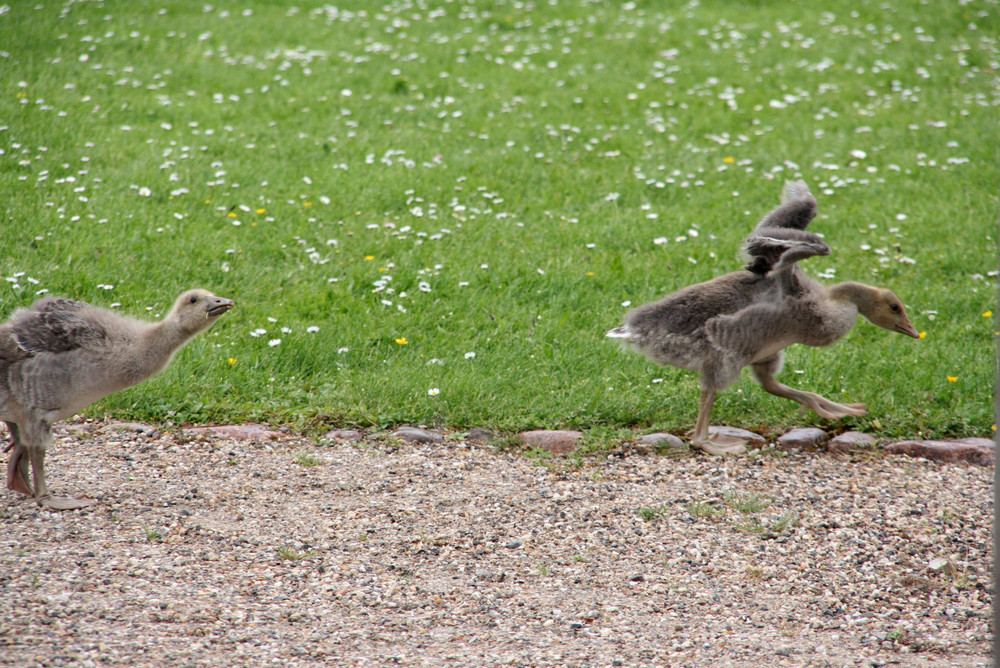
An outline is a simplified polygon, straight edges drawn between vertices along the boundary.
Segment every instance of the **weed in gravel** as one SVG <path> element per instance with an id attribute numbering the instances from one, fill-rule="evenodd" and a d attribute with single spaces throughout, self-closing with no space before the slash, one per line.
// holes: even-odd
<path id="1" fill-rule="evenodd" d="M 309 453 L 304 453 L 295 458 L 295 463 L 304 467 L 314 467 L 320 465 L 323 460 L 316 456 Z"/>
<path id="2" fill-rule="evenodd" d="M 686 506 L 688 513 L 695 517 L 707 519 L 713 519 L 721 517 L 725 514 L 725 508 L 713 505 L 712 503 L 699 500 L 691 503 Z"/>
<path id="3" fill-rule="evenodd" d="M 637 511 L 637 515 L 645 521 L 653 521 L 658 519 L 667 515 L 669 509 L 666 504 L 660 504 L 662 505 L 641 508 Z"/>
<path id="4" fill-rule="evenodd" d="M 747 533 L 755 534 L 767 539 L 773 539 L 788 528 L 793 525 L 794 517 L 790 514 L 783 514 L 773 521 L 768 522 L 764 521 L 757 517 L 751 517 L 741 523 L 736 524 L 736 528 L 740 531 Z"/>
<path id="5" fill-rule="evenodd" d="M 724 494 L 725 504 L 743 514 L 751 514 L 763 511 L 771 505 L 771 500 L 755 494 L 744 494 L 733 491 L 728 491 Z"/>
<path id="6" fill-rule="evenodd" d="M 147 542 L 159 542 L 162 538 L 162 534 L 157 530 L 144 523 L 142 524 Z"/>
<path id="7" fill-rule="evenodd" d="M 536 465 L 544 467 L 554 473 L 560 473 L 565 469 L 567 463 L 565 458 L 556 457 L 548 451 L 536 448 L 532 448 L 524 453 L 524 457 Z"/>
<path id="8" fill-rule="evenodd" d="M 293 560 L 295 561 L 307 559 L 315 554 L 314 550 L 299 551 L 287 546 L 281 546 L 276 548 L 276 551 L 281 559 L 286 560 Z"/>

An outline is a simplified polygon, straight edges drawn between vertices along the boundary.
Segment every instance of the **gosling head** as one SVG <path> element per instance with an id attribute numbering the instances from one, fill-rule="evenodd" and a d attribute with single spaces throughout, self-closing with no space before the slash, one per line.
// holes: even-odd
<path id="1" fill-rule="evenodd" d="M 914 338 L 919 338 L 919 334 L 908 318 L 902 301 L 892 292 L 886 289 L 877 290 L 871 314 L 865 314 L 872 323 L 887 330 L 898 332 Z"/>
<path id="2" fill-rule="evenodd" d="M 168 318 L 178 321 L 183 329 L 192 332 L 199 332 L 208 328 L 222 315 L 234 307 L 234 301 L 216 296 L 204 289 L 192 289 L 179 296 L 174 305 Z"/>

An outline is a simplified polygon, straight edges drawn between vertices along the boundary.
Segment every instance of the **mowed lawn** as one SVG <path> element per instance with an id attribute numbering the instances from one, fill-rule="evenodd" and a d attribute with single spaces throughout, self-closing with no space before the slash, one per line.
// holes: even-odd
<path id="1" fill-rule="evenodd" d="M 1000 7 L 995 0 L 939 3 L 830 0 L 822 3 L 494 2 L 163 2 L 18 2 L 0 7 L 0 263 L 2 316 L 46 293 L 69 296 L 146 318 L 161 317 L 181 290 L 200 285 L 237 301 L 237 308 L 182 352 L 163 376 L 95 404 L 86 414 L 180 423 L 258 420 L 310 429 L 414 423 L 453 429 L 571 427 L 597 432 L 682 431 L 694 425 L 699 381 L 693 372 L 657 367 L 603 337 L 631 307 L 740 267 L 739 242 L 777 202 L 785 180 L 804 178 L 820 202 L 811 230 L 824 234 L 834 253 L 802 262 L 802 268 L 826 283 L 852 279 L 890 288 L 902 297 L 923 339 L 913 340 L 863 323 L 832 349 L 790 348 L 782 381 L 842 401 L 867 403 L 870 415 L 830 423 L 763 392 L 747 374 L 718 400 L 713 421 L 767 432 L 802 424 L 861 429 L 882 436 L 987 436 L 992 434 L 996 336 Z"/>

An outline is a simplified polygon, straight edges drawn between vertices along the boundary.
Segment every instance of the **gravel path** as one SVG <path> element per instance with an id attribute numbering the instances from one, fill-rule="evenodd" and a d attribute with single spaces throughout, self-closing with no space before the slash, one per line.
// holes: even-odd
<path id="1" fill-rule="evenodd" d="M 1 502 L 0 665 L 97 666 L 529 665 L 534 666 L 987 666 L 990 647 L 992 469 L 894 457 L 756 453 L 725 461 L 701 456 L 670 458 L 624 450 L 577 466 L 561 458 L 545 464 L 471 443 L 320 445 L 293 435 L 273 441 L 191 440 L 172 433 L 141 433 L 110 423 L 59 425 L 48 471 L 55 492 L 95 495 L 102 502 L 82 511 L 53 514 L 6 491 Z"/>

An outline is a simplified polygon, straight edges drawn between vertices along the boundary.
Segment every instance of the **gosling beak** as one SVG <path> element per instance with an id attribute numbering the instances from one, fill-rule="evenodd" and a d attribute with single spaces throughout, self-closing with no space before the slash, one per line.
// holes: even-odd
<path id="1" fill-rule="evenodd" d="M 920 339 L 919 334 L 913 325 L 909 321 L 907 318 L 903 322 L 899 323 L 895 326 L 896 331 L 897 331 L 913 338 Z"/>
<path id="2" fill-rule="evenodd" d="M 232 309 L 236 305 L 233 300 L 217 297 L 212 297 L 209 301 L 209 305 L 207 312 L 210 317 L 217 317 Z"/>

